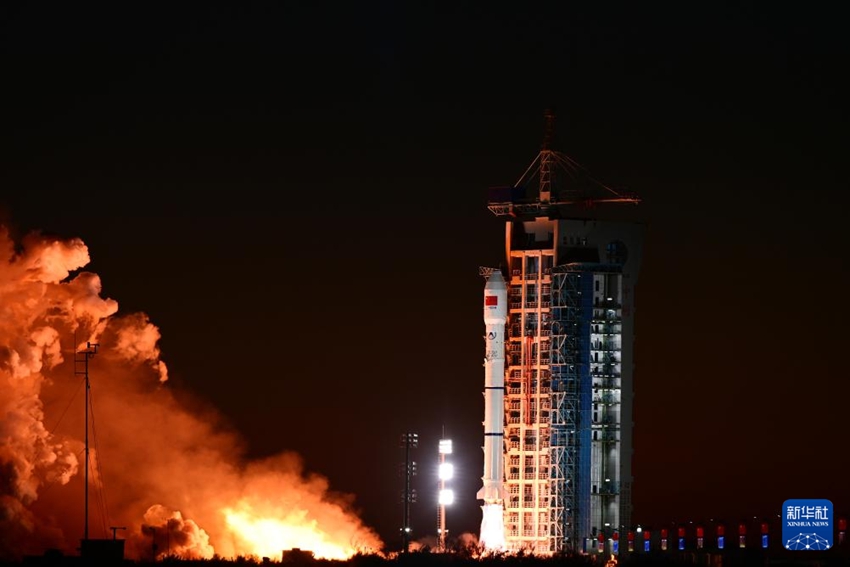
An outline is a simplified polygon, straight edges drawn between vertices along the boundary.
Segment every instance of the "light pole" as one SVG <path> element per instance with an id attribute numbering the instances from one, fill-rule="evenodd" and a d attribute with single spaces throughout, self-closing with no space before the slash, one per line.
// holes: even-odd
<path id="1" fill-rule="evenodd" d="M 89 367 L 89 360 L 97 354 L 99 345 L 87 341 L 86 349 L 75 353 L 75 374 L 84 376 L 85 386 L 85 428 L 84 451 L 85 470 L 84 485 L 84 527 L 83 544 L 87 549 L 87 544 L 89 537 L 89 467 L 90 463 L 89 456 L 89 420 L 90 390 Z"/>
<path id="2" fill-rule="evenodd" d="M 412 530 L 410 526 L 410 504 L 416 502 L 416 491 L 411 486 L 412 477 L 416 475 L 416 462 L 411 460 L 411 449 L 418 447 L 418 434 L 409 432 L 402 435 L 401 442 L 405 455 L 405 459 L 403 467 L 404 481 L 404 490 L 402 495 L 403 503 L 402 549 L 402 553 L 407 554 L 409 551 L 409 547 Z"/>
<path id="3" fill-rule="evenodd" d="M 448 531 L 446 527 L 446 512 L 445 508 L 453 503 L 454 497 L 453 490 L 446 488 L 446 481 L 453 477 L 453 464 L 446 462 L 446 455 L 452 454 L 452 441 L 448 439 L 441 439 L 439 442 L 439 453 L 440 459 L 439 464 L 438 475 L 440 483 L 438 499 L 439 508 L 438 527 L 439 544 L 440 550 L 444 552 L 446 549 L 446 536 Z"/>

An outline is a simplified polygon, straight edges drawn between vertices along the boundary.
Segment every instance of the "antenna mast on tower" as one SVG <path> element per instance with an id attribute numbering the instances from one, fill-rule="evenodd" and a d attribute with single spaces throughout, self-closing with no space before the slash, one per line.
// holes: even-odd
<path id="1" fill-rule="evenodd" d="M 529 219 L 544 216 L 562 216 L 566 208 L 591 207 L 601 204 L 616 203 L 637 204 L 641 201 L 637 195 L 616 190 L 598 181 L 580 164 L 565 154 L 554 149 L 555 123 L 555 113 L 551 108 L 544 111 L 544 135 L 540 151 L 517 182 L 511 187 L 491 187 L 487 207 L 497 216 L 511 220 L 519 218 Z"/>
<path id="2" fill-rule="evenodd" d="M 549 203 L 551 195 L 551 168 L 554 157 L 551 148 L 552 142 L 554 135 L 554 125 L 555 117 L 554 112 L 550 109 L 546 109 L 544 113 L 545 127 L 543 141 L 540 154 L 539 189 L 539 199 L 541 203 Z"/>

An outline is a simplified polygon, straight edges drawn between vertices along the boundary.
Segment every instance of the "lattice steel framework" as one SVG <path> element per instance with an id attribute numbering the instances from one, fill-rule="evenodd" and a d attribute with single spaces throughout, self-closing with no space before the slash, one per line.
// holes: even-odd
<path id="1" fill-rule="evenodd" d="M 590 299 L 592 276 L 561 267 L 553 269 L 552 298 L 552 326 L 551 359 L 552 399 L 550 454 L 550 553 L 579 551 L 581 537 L 589 532 L 589 484 L 590 438 L 589 415 L 591 396 L 588 362 L 589 352 L 589 325 L 586 302 Z"/>

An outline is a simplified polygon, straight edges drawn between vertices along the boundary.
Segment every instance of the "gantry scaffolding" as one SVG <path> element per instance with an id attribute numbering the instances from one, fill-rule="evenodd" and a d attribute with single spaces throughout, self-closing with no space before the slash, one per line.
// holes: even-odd
<path id="1" fill-rule="evenodd" d="M 589 468 L 579 465 L 589 461 L 590 434 L 587 416 L 590 404 L 587 374 L 587 359 L 589 344 L 586 319 L 583 315 L 582 297 L 590 298 L 591 294 L 582 294 L 582 285 L 592 283 L 592 278 L 582 278 L 582 273 L 557 267 L 553 276 L 552 305 L 552 374 L 551 456 L 550 491 L 551 495 L 550 516 L 550 552 L 576 551 L 580 535 L 589 533 L 589 500 L 586 488 L 589 484 Z"/>
<path id="2" fill-rule="evenodd" d="M 618 526 L 619 465 L 620 396 L 621 304 L 612 297 L 620 287 L 621 267 L 617 265 L 574 263 L 553 268 L 552 309 L 551 373 L 552 378 L 550 519 L 551 523 L 550 551 L 557 553 L 582 549 L 582 538 L 597 537 L 600 530 L 609 538 Z"/>
<path id="3" fill-rule="evenodd" d="M 605 221 L 590 213 L 586 206 L 604 203 L 640 203 L 639 197 L 604 186 L 573 160 L 550 148 L 553 117 L 547 113 L 547 130 L 542 150 L 514 186 L 491 189 L 487 208 L 506 221 L 506 241 L 509 272 L 505 408 L 505 539 L 509 550 L 551 554 L 587 551 L 602 534 L 607 542 L 630 521 L 633 324 L 631 309 L 644 232 L 636 223 Z"/>
<path id="4" fill-rule="evenodd" d="M 550 332 L 549 314 L 550 310 L 552 250 L 535 250 L 519 253 L 512 258 L 511 277 L 509 288 L 509 304 L 507 388 L 505 393 L 506 453 L 506 469 L 505 480 L 508 496 L 506 508 L 506 537 L 512 550 L 540 550 L 548 547 L 549 522 L 547 513 L 549 492 L 549 414 L 551 410 L 551 391 L 549 370 Z"/>

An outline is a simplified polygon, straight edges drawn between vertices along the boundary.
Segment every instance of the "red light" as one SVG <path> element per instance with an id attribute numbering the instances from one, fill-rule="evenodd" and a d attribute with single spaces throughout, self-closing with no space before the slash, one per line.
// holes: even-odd
<path id="1" fill-rule="evenodd" d="M 633 542 L 635 538 L 635 536 L 634 532 L 630 531 L 627 534 L 627 540 L 631 542 Z"/>
<path id="2" fill-rule="evenodd" d="M 650 540 L 650 532 L 651 531 L 647 530 L 645 531 L 644 532 L 644 539 L 646 540 Z"/>
<path id="3" fill-rule="evenodd" d="M 601 531 L 598 536 L 598 542 L 600 543 L 604 543 L 605 539 L 604 535 Z"/>
<path id="4" fill-rule="evenodd" d="M 847 524 L 846 519 L 842 518 L 841 517 L 838 521 L 838 527 L 840 531 L 846 531 Z"/>
<path id="5" fill-rule="evenodd" d="M 746 533 L 746 525 L 742 523 L 740 523 L 738 527 L 739 536 L 740 535 L 745 535 Z"/>
<path id="6" fill-rule="evenodd" d="M 768 525 L 766 522 L 762 522 L 761 525 L 761 533 L 763 534 L 767 534 L 769 530 Z"/>
<path id="7" fill-rule="evenodd" d="M 724 536 L 725 534 L 725 527 L 722 525 L 718 525 L 717 528 L 717 535 L 720 536 Z"/>
<path id="8" fill-rule="evenodd" d="M 619 540 L 619 536 L 618 532 L 614 532 L 612 536 L 612 538 L 614 541 L 618 541 Z"/>
<path id="9" fill-rule="evenodd" d="M 665 527 L 664 529 L 661 529 L 661 538 L 663 539 L 667 539 L 668 535 L 668 531 Z"/>
<path id="10" fill-rule="evenodd" d="M 678 530 L 678 537 L 681 538 L 685 537 L 685 528 L 683 527 L 679 527 Z"/>
<path id="11" fill-rule="evenodd" d="M 697 537 L 702 538 L 704 537 L 704 528 L 700 526 L 699 525 L 696 529 Z"/>

